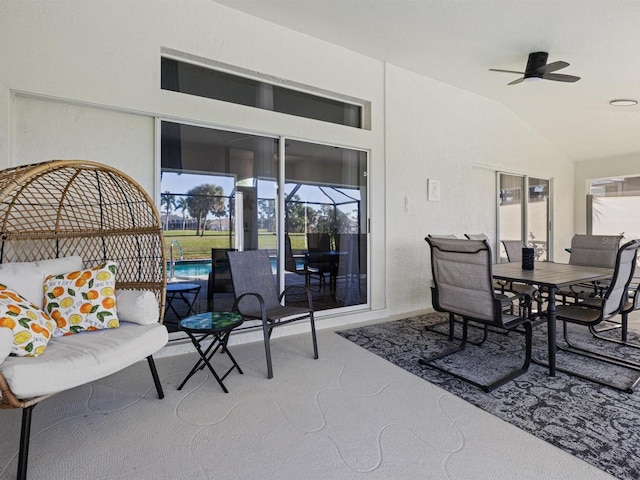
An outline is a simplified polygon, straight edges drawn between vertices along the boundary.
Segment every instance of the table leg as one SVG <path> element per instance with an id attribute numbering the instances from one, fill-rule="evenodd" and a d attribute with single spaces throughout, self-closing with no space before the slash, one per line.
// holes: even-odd
<path id="1" fill-rule="evenodd" d="M 203 338 L 198 340 L 189 332 L 187 332 L 200 356 L 200 359 L 192 369 L 187 376 L 183 381 L 178 388 L 179 391 L 200 367 L 202 361 L 206 366 L 207 366 L 225 393 L 229 393 L 227 389 L 224 385 L 221 378 L 220 378 L 211 365 L 208 358 L 207 359 L 207 354 L 210 350 L 212 346 L 216 343 L 220 346 L 218 339 L 214 337 L 212 343 L 208 349 L 207 348 L 207 353 L 203 352 L 200 346 L 200 342 Z"/>
<path id="2" fill-rule="evenodd" d="M 175 294 L 171 293 L 172 294 L 167 294 L 167 299 L 166 303 L 167 307 L 167 310 L 171 310 L 173 312 L 177 319 L 181 319 L 178 313 L 174 307 L 173 306 L 173 301 L 175 297 Z"/>
<path id="3" fill-rule="evenodd" d="M 195 313 L 193 307 L 197 298 L 199 292 L 186 292 L 179 292 L 179 294 L 182 300 L 186 303 L 188 308 L 185 317 L 187 317 Z M 187 293 L 195 294 L 192 300 L 189 300 L 186 296 Z"/>
<path id="4" fill-rule="evenodd" d="M 189 373 L 185 378 L 178 388 L 179 391 L 193 375 L 197 371 L 202 369 L 207 366 L 225 393 L 229 393 L 222 381 L 236 368 L 240 374 L 244 374 L 239 365 L 228 349 L 227 344 L 231 331 L 229 330 L 222 333 L 214 332 L 205 334 L 198 338 L 188 330 L 186 333 L 190 338 L 200 357 Z M 233 364 L 232 365 L 223 376 L 219 376 L 212 366 L 210 362 L 214 355 L 221 347 Z M 203 351 L 200 344 L 211 335 L 212 340 L 208 347 Z"/>
<path id="5" fill-rule="evenodd" d="M 226 374 L 222 377 L 224 379 L 235 367 L 241 375 L 243 372 L 235 359 L 231 354 L 227 347 L 228 340 L 231 332 L 229 332 L 231 331 L 227 332 L 224 338 L 221 342 L 221 344 L 223 347 L 223 352 L 226 353 L 229 358 L 232 361 L 233 365 Z"/>
<path id="6" fill-rule="evenodd" d="M 167 291 L 166 302 L 166 311 L 172 311 L 178 320 L 185 318 L 195 313 L 195 304 L 201 287 L 191 288 L 184 290 L 179 290 Z M 187 311 L 185 315 L 180 315 L 172 304 L 176 299 L 180 300 L 187 305 Z M 193 295 L 191 301 L 187 295 Z"/>
<path id="7" fill-rule="evenodd" d="M 556 322 L 555 287 L 549 287 L 549 294 L 547 314 L 548 330 L 548 355 L 549 375 L 553 377 L 556 375 Z"/>

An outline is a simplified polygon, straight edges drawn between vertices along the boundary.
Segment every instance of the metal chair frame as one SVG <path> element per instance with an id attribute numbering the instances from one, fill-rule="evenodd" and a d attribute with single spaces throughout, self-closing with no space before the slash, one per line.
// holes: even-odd
<path id="1" fill-rule="evenodd" d="M 626 297 L 635 270 L 637 251 L 640 247 L 640 240 L 632 240 L 618 249 L 611 285 L 602 298 L 594 298 L 572 305 L 558 306 L 556 314 L 558 320 L 563 321 L 563 337 L 567 346 L 558 345 L 557 349 L 630 369 L 639 372 L 638 378 L 626 387 L 621 387 L 611 382 L 603 381 L 581 373 L 561 368 L 556 368 L 559 371 L 631 394 L 640 381 L 640 364 L 631 361 L 578 346 L 569 339 L 568 323 L 572 323 L 587 326 L 590 332 L 598 338 L 640 348 L 627 342 L 604 338 L 595 330 L 595 326 L 620 314 L 623 316 L 621 324 L 624 338 L 626 334 L 628 313 L 637 305 L 635 295 L 630 307 Z M 580 318 L 580 313 L 584 313 L 592 311 L 591 318 Z M 623 265 L 629 265 L 628 272 L 623 271 Z"/>
<path id="2" fill-rule="evenodd" d="M 268 378 L 273 378 L 273 372 L 270 343 L 270 339 L 274 328 L 305 319 L 309 319 L 311 330 L 314 355 L 314 359 L 319 359 L 315 325 L 313 303 L 311 292 L 307 285 L 294 285 L 287 287 L 279 295 L 276 289 L 267 250 L 251 250 L 249 251 L 227 252 L 235 298 L 233 309 L 241 314 L 247 319 L 260 320 L 262 326 Z M 293 307 L 282 305 L 287 294 L 300 289 L 305 290 L 307 301 L 307 307 Z M 236 328 L 236 331 L 254 327 L 248 326 Z"/>
<path id="3" fill-rule="evenodd" d="M 487 241 L 446 239 L 439 239 L 427 236 L 426 240 L 430 247 L 432 275 L 434 283 L 432 300 L 435 311 L 449 312 L 451 322 L 454 314 L 461 316 L 463 329 L 461 343 L 457 346 L 432 356 L 419 359 L 420 364 L 434 368 L 473 385 L 487 392 L 499 387 L 525 373 L 530 366 L 532 354 L 532 328 L 527 316 L 526 308 L 519 308 L 519 316 L 504 314 L 505 301 L 497 295 L 493 289 L 493 280 L 491 270 L 491 250 Z M 483 384 L 434 364 L 434 361 L 457 352 L 464 350 L 468 342 L 468 332 L 469 322 L 476 322 L 484 325 L 514 332 L 517 327 L 524 326 L 525 332 L 525 359 L 521 367 L 508 373 L 488 384 Z M 486 289 L 481 287 L 479 291 L 487 290 L 479 295 L 485 295 L 492 306 L 492 316 L 488 318 L 482 308 L 478 307 L 476 314 L 471 313 L 467 310 L 467 306 L 457 305 L 449 300 L 442 301 L 440 290 L 439 263 L 448 261 L 439 257 L 439 253 L 467 256 L 474 256 L 481 259 L 480 267 L 486 268 Z M 464 288 L 463 284 L 457 285 L 452 287 Z M 441 287 L 445 290 L 453 285 Z M 519 296 L 520 302 L 525 299 Z M 456 281 L 449 278 L 449 282 Z"/>

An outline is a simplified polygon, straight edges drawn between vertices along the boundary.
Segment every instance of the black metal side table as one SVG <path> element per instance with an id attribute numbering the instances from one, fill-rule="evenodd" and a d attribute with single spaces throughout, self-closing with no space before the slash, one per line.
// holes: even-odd
<path id="1" fill-rule="evenodd" d="M 229 351 L 227 344 L 231 331 L 243 323 L 243 317 L 239 313 L 229 312 L 208 312 L 187 317 L 179 321 L 179 329 L 185 332 L 190 338 L 199 354 L 200 358 L 178 388 L 179 391 L 196 371 L 207 366 L 225 393 L 229 392 L 223 383 L 224 379 L 236 368 L 240 374 L 244 374 L 240 367 Z M 222 353 L 226 353 L 233 364 L 224 375 L 219 376 L 210 363 L 211 358 L 222 347 Z M 210 345 L 203 351 L 202 344 L 208 337 L 212 337 Z"/>
<path id="2" fill-rule="evenodd" d="M 167 311 L 171 310 L 175 314 L 177 319 L 181 319 L 173 304 L 174 300 L 179 299 L 187 305 L 187 311 L 185 317 L 195 313 L 194 309 L 194 305 L 198 296 L 201 286 L 196 283 L 168 283 L 166 287 L 166 295 L 167 293 L 166 303 Z M 188 295 L 193 295 L 193 297 L 189 299 Z"/>

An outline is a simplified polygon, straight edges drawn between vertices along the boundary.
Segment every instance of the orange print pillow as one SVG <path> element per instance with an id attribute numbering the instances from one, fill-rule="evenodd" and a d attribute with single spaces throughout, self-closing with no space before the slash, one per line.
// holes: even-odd
<path id="1" fill-rule="evenodd" d="M 115 291 L 115 279 L 117 266 L 116 262 L 108 262 L 88 270 L 75 271 L 64 274 L 47 277 L 44 283 L 44 311 L 50 315 L 56 325 L 53 336 L 60 336 L 108 328 L 117 328 L 119 324 L 116 308 Z"/>
<path id="2" fill-rule="evenodd" d="M 36 357 L 42 354 L 55 328 L 52 319 L 36 306 L 17 293 L 11 290 L 4 285 L 0 284 L 0 327 L 5 327 L 12 330 L 14 339 L 11 347 L 10 354 L 15 356 Z"/>

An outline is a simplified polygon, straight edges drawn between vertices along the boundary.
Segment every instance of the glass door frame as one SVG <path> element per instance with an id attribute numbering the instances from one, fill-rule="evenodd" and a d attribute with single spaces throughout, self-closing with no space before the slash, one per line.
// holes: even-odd
<path id="1" fill-rule="evenodd" d="M 361 148 L 289 136 L 278 135 L 218 125 L 214 125 L 180 119 L 157 116 L 155 120 L 155 167 L 153 189 L 153 196 L 157 207 L 160 212 L 161 184 L 160 180 L 162 171 L 161 158 L 161 137 L 161 122 L 169 122 L 183 125 L 274 139 L 278 141 L 278 162 L 276 204 L 277 266 L 277 285 L 280 292 L 285 288 L 285 242 L 284 233 L 286 229 L 285 201 L 286 197 L 285 189 L 286 177 L 286 140 L 292 140 L 326 146 L 355 150 L 366 154 L 366 171 L 369 172 L 371 150 Z M 367 209 L 365 224 L 367 253 L 366 258 L 366 302 L 350 306 L 338 307 L 341 311 L 348 310 L 371 309 L 371 290 L 372 286 L 371 275 L 371 212 Z M 369 174 L 367 178 L 366 198 L 367 206 L 371 205 L 371 194 L 369 186 Z"/>
<path id="2" fill-rule="evenodd" d="M 547 261 L 552 262 L 554 249 L 553 244 L 553 198 L 554 200 L 553 187 L 554 183 L 552 178 L 502 171 L 496 171 L 496 249 L 494 261 L 500 261 L 500 247 L 501 243 L 500 226 L 500 195 L 501 175 L 506 175 L 522 178 L 521 219 L 520 231 L 521 239 L 528 244 L 529 218 L 529 178 L 535 178 L 548 181 L 549 185 L 549 194 L 546 211 L 547 217 L 546 225 L 547 235 Z"/>
<path id="3" fill-rule="evenodd" d="M 277 261 L 278 272 L 277 276 L 278 286 L 280 293 L 285 287 L 285 254 L 286 210 L 286 151 L 287 141 L 301 142 L 309 144 L 316 144 L 320 146 L 337 148 L 362 152 L 366 155 L 366 163 L 365 174 L 367 178 L 366 193 L 366 202 L 367 208 L 365 221 L 359 224 L 364 230 L 366 234 L 366 302 L 360 304 L 341 306 L 327 311 L 339 309 L 342 311 L 367 309 L 371 308 L 371 247 L 371 213 L 369 209 L 371 204 L 371 191 L 368 172 L 370 165 L 370 150 L 366 149 L 290 136 L 278 136 L 279 143 L 278 160 L 277 202 L 276 221 L 278 254 Z M 320 310 L 316 313 L 320 313 L 324 310 Z"/>

